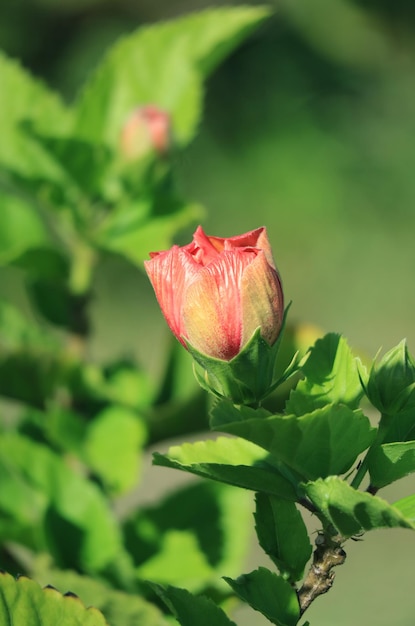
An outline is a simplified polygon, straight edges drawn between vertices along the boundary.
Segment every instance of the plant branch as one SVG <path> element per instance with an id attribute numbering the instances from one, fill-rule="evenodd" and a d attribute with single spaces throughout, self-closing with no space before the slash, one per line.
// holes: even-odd
<path id="1" fill-rule="evenodd" d="M 301 588 L 297 591 L 301 614 L 302 615 L 314 600 L 319 596 L 329 591 L 334 581 L 335 575 L 333 568 L 344 563 L 346 558 L 346 554 L 341 545 L 344 539 L 338 536 L 334 538 L 322 533 L 317 536 L 316 543 L 316 548 L 313 555 L 313 560 L 308 573 Z"/>

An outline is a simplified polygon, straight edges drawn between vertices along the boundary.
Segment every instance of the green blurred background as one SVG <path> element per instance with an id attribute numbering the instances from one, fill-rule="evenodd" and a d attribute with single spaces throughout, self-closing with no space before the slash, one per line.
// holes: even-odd
<path id="1" fill-rule="evenodd" d="M 266 224 L 283 279 L 287 300 L 293 300 L 291 319 L 344 333 L 353 347 L 372 356 L 382 345 L 386 350 L 406 335 L 411 352 L 415 352 L 415 140 L 415 5 L 412 0 L 281 0 L 273 4 L 275 15 L 228 59 L 206 85 L 205 114 L 196 141 L 175 159 L 183 194 L 207 207 L 203 224 L 208 233 L 227 237 Z M 141 25 L 211 6 L 212 2 L 181 0 L 2 0 L 0 7 L 0 47 L 71 100 L 109 45 L 119 36 Z M 412 626 L 415 607 L 411 583 L 415 548 L 414 538 L 402 530 L 366 536 L 363 543 L 349 548 L 350 560 L 339 572 L 335 589 L 310 610 L 311 623 L 319 626 L 361 624 Z M 156 373 L 162 365 L 154 338 L 161 336 L 160 345 L 169 338 L 146 278 L 122 260 L 109 256 L 96 276 L 93 355 L 100 359 L 114 352 L 135 352 Z M 26 307 L 18 269 L 1 272 L 0 292 Z M 403 483 L 391 495 L 392 499 L 408 494 L 409 483 Z M 153 469 L 161 481 L 166 470 Z M 190 232 L 180 233 L 180 242 L 188 239 Z"/>

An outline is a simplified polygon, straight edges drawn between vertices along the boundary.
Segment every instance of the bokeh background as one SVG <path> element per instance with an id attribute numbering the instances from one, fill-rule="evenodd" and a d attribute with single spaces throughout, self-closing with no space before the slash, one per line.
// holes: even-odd
<path id="1" fill-rule="evenodd" d="M 284 284 L 287 300 L 293 300 L 291 319 L 344 333 L 354 348 L 373 357 L 380 345 L 387 349 L 406 336 L 412 353 L 415 349 L 415 4 L 410 0 L 281 0 L 272 4 L 276 14 L 228 59 L 206 84 L 204 120 L 192 145 L 176 157 L 176 168 L 184 195 L 206 206 L 204 226 L 209 234 L 227 236 L 266 224 Z M 119 36 L 141 25 L 214 5 L 200 0 L 4 0 L 0 4 L 0 47 L 71 101 L 108 46 Z M 403 626 L 414 624 L 413 571 L 415 539 L 403 530 L 368 535 L 361 544 L 349 548 L 350 558 L 331 593 L 310 609 L 311 624 L 346 626 L 354 623 Z M 109 256 L 97 273 L 95 289 L 93 357 L 100 359 L 115 351 L 124 354 L 132 351 L 156 373 L 161 368 L 159 347 L 168 337 L 146 277 L 120 259 Z M 0 275 L 0 293 L 27 307 L 18 269 L 6 269 Z M 393 500 L 408 493 L 409 482 L 402 482 L 390 496 Z M 153 469 L 162 482 L 167 470 Z M 191 231 L 179 233 L 179 241 L 186 241 Z"/>

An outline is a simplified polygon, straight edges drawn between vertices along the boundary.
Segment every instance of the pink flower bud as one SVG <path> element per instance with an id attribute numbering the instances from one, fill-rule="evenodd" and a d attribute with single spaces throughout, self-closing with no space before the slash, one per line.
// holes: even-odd
<path id="1" fill-rule="evenodd" d="M 280 332 L 284 312 L 283 295 L 280 278 L 274 263 L 265 227 L 244 234 L 228 238 L 207 237 L 200 225 L 194 234 L 192 243 L 182 247 L 175 245 L 169 250 L 150 254 L 151 260 L 145 262 L 145 268 L 152 284 L 159 304 L 170 328 L 179 341 L 186 347 L 186 342 L 205 355 L 228 361 L 238 354 L 251 338 L 257 328 L 270 346 L 274 344 Z"/>
<path id="2" fill-rule="evenodd" d="M 137 159 L 143 156 L 152 150 L 161 155 L 165 154 L 169 149 L 171 142 L 171 123 L 169 114 L 165 111 L 153 105 L 147 105 L 135 109 L 128 119 L 122 130 L 120 140 L 120 147 L 123 155 L 129 160 Z"/>

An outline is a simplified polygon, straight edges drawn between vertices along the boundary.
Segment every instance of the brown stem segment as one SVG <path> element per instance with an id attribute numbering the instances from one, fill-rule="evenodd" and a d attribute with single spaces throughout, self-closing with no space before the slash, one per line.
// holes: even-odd
<path id="1" fill-rule="evenodd" d="M 319 534 L 316 540 L 316 548 L 313 555 L 313 562 L 301 588 L 297 591 L 301 614 L 302 615 L 314 600 L 319 596 L 327 592 L 331 588 L 336 574 L 331 570 L 335 567 L 344 563 L 346 558 L 346 554 L 341 545 L 342 537 L 331 537 L 323 534 Z"/>

